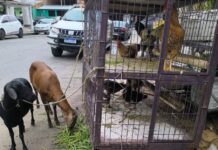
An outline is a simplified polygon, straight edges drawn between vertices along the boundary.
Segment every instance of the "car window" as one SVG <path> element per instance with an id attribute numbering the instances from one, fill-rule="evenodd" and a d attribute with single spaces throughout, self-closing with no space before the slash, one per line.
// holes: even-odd
<path id="1" fill-rule="evenodd" d="M 9 22 L 13 22 L 18 20 L 14 17 L 16 16 L 8 16 L 9 20 Z"/>
<path id="2" fill-rule="evenodd" d="M 67 12 L 63 17 L 63 20 L 70 21 L 84 21 L 84 17 L 83 10 L 81 9 L 72 9 L 68 11 Z"/>
<path id="3" fill-rule="evenodd" d="M 9 22 L 9 20 L 8 16 L 4 16 L 2 20 L 2 23 L 7 22 Z"/>
<path id="4" fill-rule="evenodd" d="M 127 27 L 127 23 L 122 21 L 113 21 L 114 28 L 115 27 Z"/>

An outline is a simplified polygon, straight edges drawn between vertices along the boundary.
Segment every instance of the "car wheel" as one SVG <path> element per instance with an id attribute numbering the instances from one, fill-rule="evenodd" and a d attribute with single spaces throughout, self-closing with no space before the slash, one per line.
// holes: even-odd
<path id="1" fill-rule="evenodd" d="M 18 37 L 21 38 L 23 37 L 23 31 L 20 27 Z"/>
<path id="2" fill-rule="evenodd" d="M 56 57 L 60 57 L 62 55 L 63 51 L 61 48 L 51 48 L 52 55 Z"/>
<path id="3" fill-rule="evenodd" d="M 36 34 L 36 35 L 40 33 L 35 31 L 34 30 L 34 34 Z"/>
<path id="4" fill-rule="evenodd" d="M 5 38 L 5 31 L 2 29 L 0 29 L 0 40 L 6 39 Z"/>

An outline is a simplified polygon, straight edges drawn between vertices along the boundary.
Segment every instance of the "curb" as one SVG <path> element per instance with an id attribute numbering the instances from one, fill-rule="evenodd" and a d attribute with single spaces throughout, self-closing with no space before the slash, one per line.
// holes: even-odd
<path id="1" fill-rule="evenodd" d="M 32 32 L 25 32 L 27 33 L 23 33 L 23 35 L 34 35 L 34 33 Z"/>

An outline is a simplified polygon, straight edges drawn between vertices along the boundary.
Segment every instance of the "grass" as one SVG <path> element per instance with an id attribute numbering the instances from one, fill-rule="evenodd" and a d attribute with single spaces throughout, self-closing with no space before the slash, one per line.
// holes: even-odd
<path id="1" fill-rule="evenodd" d="M 73 131 L 71 132 L 66 128 L 65 128 L 58 134 L 57 139 L 57 143 L 60 148 L 66 150 L 91 150 L 92 148 L 89 138 L 90 137 L 89 133 L 88 128 L 85 123 L 84 117 L 80 116 L 77 121 L 77 122 Z"/>

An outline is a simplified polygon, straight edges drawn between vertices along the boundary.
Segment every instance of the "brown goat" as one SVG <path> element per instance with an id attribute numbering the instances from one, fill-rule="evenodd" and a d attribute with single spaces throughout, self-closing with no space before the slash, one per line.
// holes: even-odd
<path id="1" fill-rule="evenodd" d="M 31 64 L 29 71 L 30 79 L 37 96 L 38 92 L 39 93 L 41 97 L 43 104 L 47 104 L 50 102 L 56 102 L 63 98 L 66 99 L 56 104 L 59 106 L 63 114 L 66 123 L 69 128 L 73 128 L 75 124 L 77 119 L 77 115 L 75 110 L 70 106 L 64 94 L 61 89 L 60 83 L 57 76 L 53 70 L 43 62 L 39 61 L 36 61 Z M 51 112 L 50 106 L 48 104 L 45 108 L 47 115 L 48 123 L 49 127 L 53 127 L 50 117 L 49 112 Z M 59 125 L 59 121 L 57 117 L 56 106 L 57 105 L 53 103 L 54 117 L 54 118 L 56 125 Z"/>

